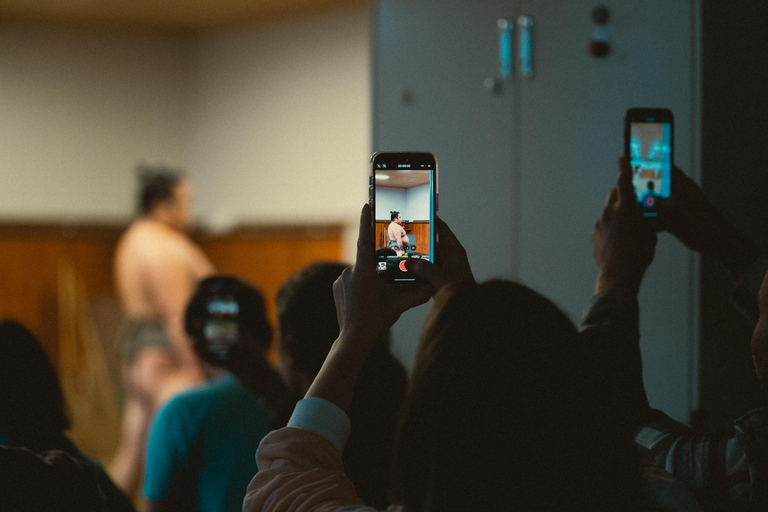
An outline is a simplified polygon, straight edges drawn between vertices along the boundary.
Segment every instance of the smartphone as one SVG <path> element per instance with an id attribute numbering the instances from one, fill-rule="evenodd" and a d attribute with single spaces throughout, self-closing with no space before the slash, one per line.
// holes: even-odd
<path id="1" fill-rule="evenodd" d="M 624 149 L 625 157 L 630 163 L 633 173 L 633 187 L 644 218 L 659 218 L 658 199 L 669 198 L 671 193 L 670 177 L 673 164 L 674 140 L 674 124 L 673 115 L 670 110 L 661 108 L 632 108 L 626 111 L 624 129 Z"/>
<path id="2" fill-rule="evenodd" d="M 239 321 L 240 305 L 236 298 L 238 290 L 236 285 L 223 278 L 209 281 L 206 292 L 209 294 L 205 303 L 205 320 L 202 327 L 202 332 L 205 343 L 204 347 L 206 354 L 214 360 L 223 361 L 228 359 L 230 349 L 239 339 Z"/>
<path id="3" fill-rule="evenodd" d="M 419 281 L 406 270 L 405 262 L 409 258 L 422 258 L 434 263 L 435 247 L 435 216 L 438 209 L 438 168 L 435 156 L 427 152 L 376 152 L 370 160 L 369 199 L 373 214 L 374 248 L 376 252 L 376 271 L 383 279 L 393 285 L 417 285 Z"/>

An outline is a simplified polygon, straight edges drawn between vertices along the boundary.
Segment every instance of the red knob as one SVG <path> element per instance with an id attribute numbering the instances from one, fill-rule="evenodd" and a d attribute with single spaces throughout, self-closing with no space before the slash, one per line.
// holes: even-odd
<path id="1" fill-rule="evenodd" d="M 589 54 L 594 57 L 605 57 L 609 52 L 610 47 L 607 42 L 594 40 L 589 43 Z"/>

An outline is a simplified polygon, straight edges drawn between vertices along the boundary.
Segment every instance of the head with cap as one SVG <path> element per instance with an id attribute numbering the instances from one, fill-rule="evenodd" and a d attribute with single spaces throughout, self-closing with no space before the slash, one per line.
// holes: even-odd
<path id="1" fill-rule="evenodd" d="M 261 294 L 252 286 L 233 276 L 220 275 L 206 278 L 201 281 L 189 302 L 185 314 L 185 330 L 192 339 L 195 352 L 206 364 L 232 371 L 242 368 L 246 369 L 255 358 L 263 359 L 271 343 L 272 330 L 266 317 L 265 303 Z"/>

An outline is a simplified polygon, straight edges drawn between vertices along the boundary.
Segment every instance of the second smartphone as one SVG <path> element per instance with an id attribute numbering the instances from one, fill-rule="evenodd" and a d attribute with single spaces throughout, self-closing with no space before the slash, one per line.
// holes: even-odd
<path id="1" fill-rule="evenodd" d="M 674 122 L 672 113 L 669 109 L 653 108 L 631 108 L 625 113 L 624 140 L 624 148 L 625 158 L 629 161 L 633 171 L 633 184 L 643 216 L 652 218 L 659 216 L 658 199 L 670 197 L 671 191 L 670 179 L 674 158 Z"/>
<path id="2" fill-rule="evenodd" d="M 376 252 L 376 270 L 380 276 L 393 285 L 411 285 L 417 283 L 417 279 L 408 273 L 404 262 L 409 258 L 422 258 L 434 263 L 435 239 L 435 217 L 438 207 L 437 160 L 431 152 L 377 152 L 371 157 L 369 199 L 373 214 L 374 245 Z"/>

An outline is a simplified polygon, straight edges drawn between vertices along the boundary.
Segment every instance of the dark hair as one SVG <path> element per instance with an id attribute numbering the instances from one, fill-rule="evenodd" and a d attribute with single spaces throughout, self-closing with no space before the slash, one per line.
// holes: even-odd
<path id="1" fill-rule="evenodd" d="M 288 278 L 277 291 L 276 302 L 280 337 L 279 342 L 279 351 L 290 355 L 293 369 L 303 374 L 313 376 L 318 373 L 328 353 L 330 346 L 339 334 L 339 330 L 332 288 L 334 282 L 346 267 L 344 264 L 328 262 L 316 262 L 305 267 Z"/>
<path id="2" fill-rule="evenodd" d="M 45 352 L 37 339 L 30 331 L 17 321 L 6 319 L 0 322 L 0 430 L 5 430 L 16 445 L 27 446 L 36 445 L 29 438 L 39 439 L 62 435 L 71 425 L 66 413 L 64 398 L 55 372 Z"/>
<path id="3" fill-rule="evenodd" d="M 368 504 L 383 510 L 388 504 L 388 480 L 392 451 L 399 413 L 406 392 L 407 376 L 404 368 L 389 351 L 389 334 L 385 333 L 379 340 L 364 364 L 354 392 L 350 412 L 352 431 L 343 453 L 344 468 L 354 485 L 357 493 Z M 290 277 L 280 288 L 277 294 L 277 305 L 280 330 L 280 353 L 292 360 L 289 375 L 295 394 L 303 394 L 304 389 L 299 389 L 298 376 L 311 380 L 316 376 L 339 333 L 332 285 L 346 267 L 337 263 L 318 262 L 309 265 Z"/>
<path id="4" fill-rule="evenodd" d="M 174 190 L 184 178 L 184 173 L 180 170 L 165 166 L 150 166 L 145 164 L 141 164 L 136 168 L 140 183 L 138 198 L 138 203 L 139 211 L 145 215 L 150 214 L 154 208 L 158 203 L 171 200 L 173 198 Z"/>
<path id="5" fill-rule="evenodd" d="M 401 213 L 397 211 L 391 211 L 391 221 L 394 221 L 396 217 Z"/>
<path id="6" fill-rule="evenodd" d="M 193 340 L 193 345 L 196 352 L 204 361 L 216 366 L 228 367 L 238 356 L 238 352 L 243 351 L 241 339 L 244 335 L 261 350 L 266 351 L 271 343 L 271 329 L 267 320 L 264 300 L 260 292 L 253 287 L 233 276 L 221 275 L 206 278 L 199 282 L 196 291 L 188 303 L 185 314 L 185 330 Z M 205 332 L 207 322 L 215 316 L 208 310 L 211 300 L 234 300 L 237 308 L 236 323 L 238 330 L 237 341 L 231 344 L 221 344 L 213 347 Z"/>
<path id="7" fill-rule="evenodd" d="M 272 330 L 267 319 L 263 297 L 254 287 L 232 276 L 212 276 L 201 281 L 185 312 L 185 330 L 192 337 L 194 350 L 203 360 L 214 366 L 227 369 L 251 392 L 263 398 L 269 411 L 273 429 L 284 427 L 293 409 L 293 405 L 286 386 L 281 377 L 266 359 L 266 352 L 271 344 Z M 237 334 L 233 340 L 222 345 L 219 340 L 212 341 L 208 339 L 205 332 L 207 323 L 213 316 L 208 310 L 211 299 L 225 302 L 234 300 L 237 304 Z"/>
<path id="8" fill-rule="evenodd" d="M 483 510 L 628 510 L 638 499 L 641 480 L 630 430 L 612 423 L 597 374 L 579 343 L 574 325 L 553 303 L 526 287 L 512 282 L 492 281 L 483 284 L 457 283 L 440 290 L 424 327 L 396 444 L 392 488 L 393 502 L 403 504 L 408 512 Z"/>

